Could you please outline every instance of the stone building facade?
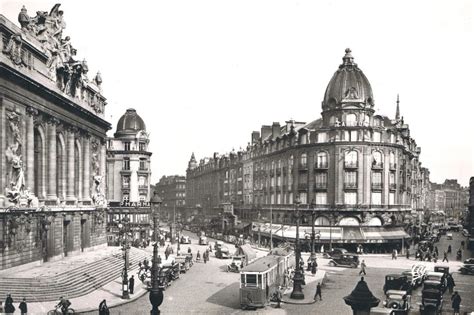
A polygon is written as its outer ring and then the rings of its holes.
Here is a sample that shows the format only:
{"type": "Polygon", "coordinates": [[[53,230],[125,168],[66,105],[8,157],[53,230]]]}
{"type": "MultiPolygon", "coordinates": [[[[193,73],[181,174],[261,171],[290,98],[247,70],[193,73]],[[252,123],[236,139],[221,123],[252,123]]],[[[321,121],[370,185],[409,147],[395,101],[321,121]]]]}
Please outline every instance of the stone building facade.
{"type": "Polygon", "coordinates": [[[155,194],[161,198],[162,202],[161,206],[160,213],[162,219],[171,220],[174,218],[179,221],[181,219],[186,220],[184,211],[185,207],[186,189],[186,180],[185,176],[175,175],[171,176],[162,176],[159,181],[155,186],[155,194]]]}
{"type": "Polygon", "coordinates": [[[120,222],[125,227],[133,240],[144,240],[150,237],[151,230],[150,197],[151,157],[152,153],[148,151],[149,135],[146,131],[146,126],[143,120],[137,113],[135,109],[127,109],[118,121],[116,131],[113,137],[108,138],[107,143],[107,198],[109,202],[109,208],[107,220],[108,241],[110,245],[119,243],[119,236],[124,232],[119,229],[120,222]]]}
{"type": "Polygon", "coordinates": [[[105,175],[106,148],[105,144],[106,134],[111,125],[104,119],[105,99],[101,92],[102,79],[99,73],[91,81],[88,77],[88,62],[76,60],[76,50],[72,47],[68,36],[63,36],[64,21],[58,4],[49,12],[38,12],[36,17],[30,19],[24,6],[19,15],[20,28],[0,14],[0,217],[0,270],[25,263],[55,259],[100,245],[105,244],[104,210],[106,205],[103,183],[105,175]]]}
{"type": "Polygon", "coordinates": [[[308,123],[290,120],[281,125],[277,122],[262,126],[261,130],[252,132],[251,141],[245,150],[224,155],[215,154],[212,158],[201,159],[199,164],[193,155],[188,165],[186,203],[188,208],[199,206],[214,214],[222,213],[223,205],[229,203],[233,204],[233,213],[241,220],[267,222],[271,221],[276,226],[289,225],[290,230],[295,223],[294,210],[297,197],[303,214],[303,224],[310,227],[313,209],[315,213],[315,224],[321,232],[322,241],[332,232],[338,234],[341,242],[374,242],[399,241],[407,236],[402,227],[421,214],[423,207],[421,198],[423,178],[427,176],[427,168],[422,168],[419,158],[421,151],[410,134],[410,130],[400,113],[398,98],[394,119],[377,114],[374,109],[374,100],[370,83],[354,61],[350,50],[346,50],[343,62],[328,84],[322,104],[322,117],[308,123]]]}

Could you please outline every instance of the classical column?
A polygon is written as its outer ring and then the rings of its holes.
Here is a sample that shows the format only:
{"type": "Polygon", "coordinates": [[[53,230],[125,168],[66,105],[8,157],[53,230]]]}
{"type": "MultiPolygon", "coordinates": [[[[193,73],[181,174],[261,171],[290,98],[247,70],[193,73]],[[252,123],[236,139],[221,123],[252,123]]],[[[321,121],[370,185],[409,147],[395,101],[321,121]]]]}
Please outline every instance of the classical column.
{"type": "Polygon", "coordinates": [[[75,134],[76,128],[70,127],[67,131],[67,170],[67,180],[66,195],[66,199],[70,201],[75,201],[75,194],[74,190],[75,186],[74,167],[75,169],[75,151],[74,153],[75,145],[75,134]]]}
{"type": "Polygon", "coordinates": [[[34,108],[29,106],[26,109],[27,118],[26,116],[26,147],[27,145],[26,152],[26,186],[29,191],[30,195],[33,195],[35,191],[34,172],[34,117],[38,115],[38,111],[34,108]]]}
{"type": "Polygon", "coordinates": [[[74,162],[78,164],[78,171],[76,175],[75,173],[75,177],[77,178],[77,185],[76,198],[81,201],[82,201],[83,178],[83,163],[82,148],[82,144],[81,140],[78,140],[79,144],[77,148],[78,152],[77,156],[78,160],[74,162]]]}
{"type": "Polygon", "coordinates": [[[90,146],[90,136],[89,134],[85,134],[82,140],[83,152],[83,178],[82,189],[83,187],[82,197],[84,201],[90,201],[90,146]]]}
{"type": "Polygon", "coordinates": [[[48,164],[47,176],[48,180],[47,189],[47,200],[57,200],[57,186],[56,182],[57,178],[57,149],[56,136],[57,138],[56,127],[58,123],[59,125],[59,120],[54,117],[50,117],[47,122],[47,132],[48,160],[48,164]]]}

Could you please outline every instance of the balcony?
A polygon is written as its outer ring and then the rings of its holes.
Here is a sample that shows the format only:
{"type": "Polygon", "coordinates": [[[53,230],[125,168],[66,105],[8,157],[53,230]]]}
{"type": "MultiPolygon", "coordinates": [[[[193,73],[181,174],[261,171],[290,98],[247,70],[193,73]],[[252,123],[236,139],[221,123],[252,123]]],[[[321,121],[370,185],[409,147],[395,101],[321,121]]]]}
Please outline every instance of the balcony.
{"type": "Polygon", "coordinates": [[[396,163],[390,163],[389,166],[390,170],[396,170],[396,165],[397,167],[396,163]]]}
{"type": "Polygon", "coordinates": [[[357,189],[357,183],[355,182],[351,182],[347,183],[344,183],[344,189],[357,189]]]}
{"type": "Polygon", "coordinates": [[[371,184],[372,190],[382,190],[383,188],[383,183],[373,183],[371,184]]]}
{"type": "Polygon", "coordinates": [[[308,166],[309,165],[300,163],[299,166],[299,171],[302,172],[308,171],[308,166]]]}
{"type": "Polygon", "coordinates": [[[396,190],[396,186],[397,188],[396,184],[393,184],[393,183],[389,185],[389,189],[392,190],[396,190]]]}
{"type": "Polygon", "coordinates": [[[308,188],[308,184],[306,183],[299,183],[298,186],[298,190],[301,191],[306,191],[308,188]]]}
{"type": "Polygon", "coordinates": [[[328,163],[316,163],[314,168],[316,169],[314,170],[324,170],[328,169],[328,163]]]}
{"type": "Polygon", "coordinates": [[[372,169],[383,169],[383,162],[379,162],[373,161],[372,164],[372,169]]]}
{"type": "Polygon", "coordinates": [[[345,161],[344,164],[344,168],[349,169],[357,169],[358,167],[358,165],[357,161],[345,161]]]}
{"type": "Polygon", "coordinates": [[[314,188],[315,191],[322,190],[326,190],[327,188],[327,182],[323,182],[319,183],[315,183],[314,188]]]}

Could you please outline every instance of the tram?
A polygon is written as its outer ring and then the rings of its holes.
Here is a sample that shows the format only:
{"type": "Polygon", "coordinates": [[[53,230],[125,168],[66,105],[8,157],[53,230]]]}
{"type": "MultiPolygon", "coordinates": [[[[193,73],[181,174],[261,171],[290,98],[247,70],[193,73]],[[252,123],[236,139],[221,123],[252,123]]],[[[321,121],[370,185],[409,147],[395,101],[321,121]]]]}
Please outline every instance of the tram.
{"type": "Polygon", "coordinates": [[[258,259],[243,268],[240,273],[241,277],[240,286],[240,298],[241,308],[245,309],[263,307],[268,304],[272,296],[280,286],[287,286],[290,272],[289,269],[294,267],[295,263],[293,253],[284,252],[286,253],[273,253],[258,259]]]}

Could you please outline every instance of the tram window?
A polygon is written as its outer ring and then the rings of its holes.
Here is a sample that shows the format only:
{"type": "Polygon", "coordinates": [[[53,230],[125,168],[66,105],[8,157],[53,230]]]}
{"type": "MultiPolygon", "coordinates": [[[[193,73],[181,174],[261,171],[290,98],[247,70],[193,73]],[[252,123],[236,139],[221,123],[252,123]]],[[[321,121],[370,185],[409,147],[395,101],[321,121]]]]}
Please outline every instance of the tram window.
{"type": "Polygon", "coordinates": [[[253,274],[247,274],[246,277],[246,286],[253,286],[253,287],[257,286],[257,275],[253,274]]]}
{"type": "Polygon", "coordinates": [[[241,277],[241,281],[242,285],[245,285],[245,274],[242,274],[241,277]]]}
{"type": "Polygon", "coordinates": [[[262,275],[258,275],[258,287],[262,287],[262,275]]]}

